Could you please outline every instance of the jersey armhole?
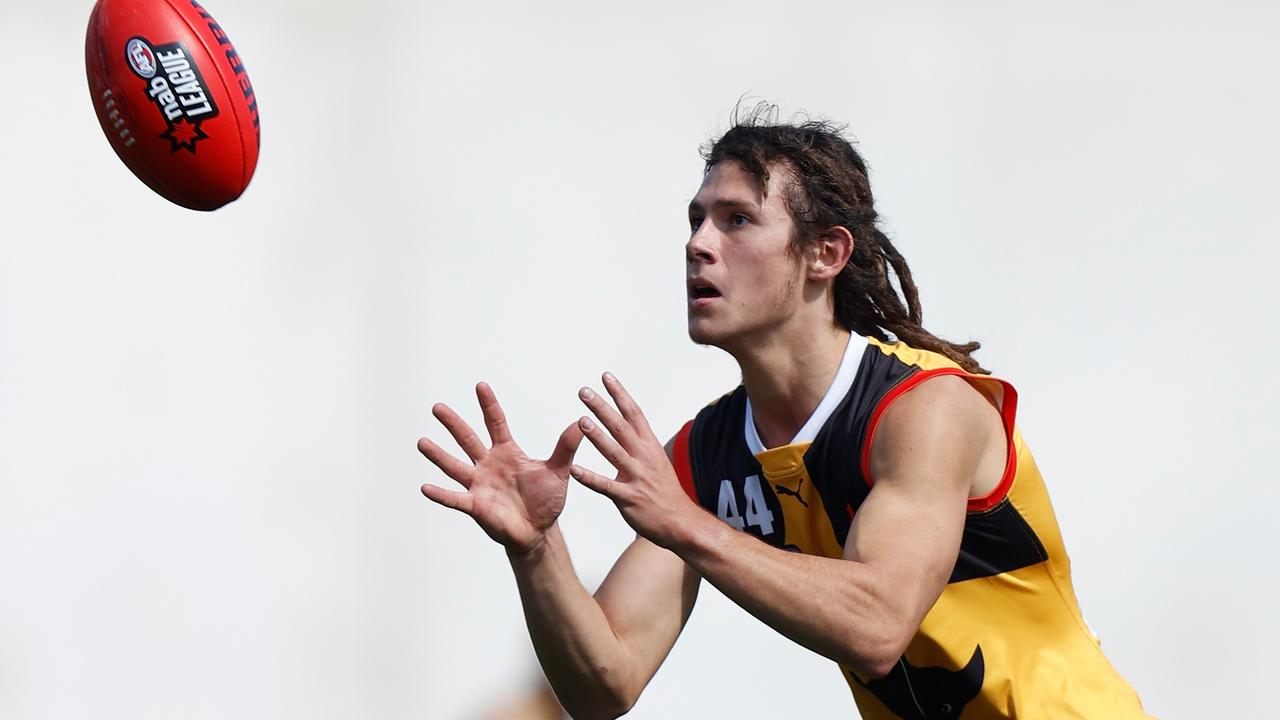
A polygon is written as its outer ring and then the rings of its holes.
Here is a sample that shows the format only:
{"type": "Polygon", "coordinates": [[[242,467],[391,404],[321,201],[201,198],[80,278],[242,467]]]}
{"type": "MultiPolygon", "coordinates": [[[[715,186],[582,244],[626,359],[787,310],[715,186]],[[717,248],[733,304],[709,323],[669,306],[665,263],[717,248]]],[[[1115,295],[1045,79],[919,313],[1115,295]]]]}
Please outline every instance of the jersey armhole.
{"type": "Polygon", "coordinates": [[[679,430],[674,439],[672,451],[672,462],[681,486],[696,505],[698,501],[693,481],[689,451],[689,437],[694,420],[690,420],[679,430]]]}
{"type": "Polygon", "coordinates": [[[1013,483],[1017,468],[1017,457],[1014,435],[1017,401],[1016,389],[1006,381],[995,377],[971,375],[958,368],[937,368],[917,372],[889,391],[879,402],[870,417],[860,453],[860,469],[869,488],[874,482],[870,470],[870,453],[875,432],[884,413],[893,402],[926,380],[943,375],[953,375],[961,377],[995,403],[1001,415],[1007,447],[1006,469],[997,484],[987,495],[968,498],[967,512],[981,512],[992,509],[1006,498],[1013,483]]]}

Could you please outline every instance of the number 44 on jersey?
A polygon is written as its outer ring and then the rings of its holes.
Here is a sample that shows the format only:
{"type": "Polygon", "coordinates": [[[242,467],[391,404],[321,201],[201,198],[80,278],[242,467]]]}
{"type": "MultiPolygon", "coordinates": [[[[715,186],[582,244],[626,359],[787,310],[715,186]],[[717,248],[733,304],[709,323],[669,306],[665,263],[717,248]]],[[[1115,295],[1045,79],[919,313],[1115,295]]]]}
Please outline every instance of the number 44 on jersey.
{"type": "Polygon", "coordinates": [[[743,491],[745,498],[745,515],[741,512],[737,494],[734,489],[733,484],[729,479],[721,480],[717,505],[717,513],[720,518],[735,528],[742,530],[748,525],[757,527],[760,535],[767,536],[773,533],[774,516],[766,504],[759,475],[750,475],[744,480],[743,491]]]}

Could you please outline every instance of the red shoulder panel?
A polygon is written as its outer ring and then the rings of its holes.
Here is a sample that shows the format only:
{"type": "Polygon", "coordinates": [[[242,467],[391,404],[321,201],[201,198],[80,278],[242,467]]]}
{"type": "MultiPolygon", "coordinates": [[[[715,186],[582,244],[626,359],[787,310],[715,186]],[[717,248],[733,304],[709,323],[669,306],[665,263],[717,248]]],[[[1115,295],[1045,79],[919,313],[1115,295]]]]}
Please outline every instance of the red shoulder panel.
{"type": "Polygon", "coordinates": [[[689,436],[694,420],[690,420],[679,430],[674,440],[672,456],[672,461],[678,478],[685,492],[696,504],[698,501],[694,487],[689,452],[689,436]]]}
{"type": "Polygon", "coordinates": [[[884,413],[895,400],[928,379],[942,375],[957,375],[971,382],[994,382],[1001,386],[1003,397],[999,407],[1003,422],[1008,450],[1005,472],[995,488],[985,496],[968,498],[968,512],[979,512],[988,510],[1000,503],[1007,495],[1013,483],[1017,468],[1017,461],[1014,435],[1017,401],[1017,392],[1009,382],[994,377],[973,375],[956,368],[938,368],[918,372],[905,380],[883,397],[871,415],[862,445],[860,456],[860,466],[863,476],[870,487],[874,483],[870,470],[870,451],[876,429],[884,413]]]}

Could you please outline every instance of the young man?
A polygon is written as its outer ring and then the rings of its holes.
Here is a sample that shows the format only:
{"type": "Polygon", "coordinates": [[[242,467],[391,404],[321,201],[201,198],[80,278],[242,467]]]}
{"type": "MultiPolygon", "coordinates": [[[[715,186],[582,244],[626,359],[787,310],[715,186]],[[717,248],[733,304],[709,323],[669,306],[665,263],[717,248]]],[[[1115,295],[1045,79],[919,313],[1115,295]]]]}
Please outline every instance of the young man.
{"type": "Polygon", "coordinates": [[[743,385],[706,407],[663,447],[620,381],[606,373],[602,382],[613,404],[586,387],[579,395],[592,414],[567,427],[548,461],[530,460],[514,443],[494,393],[483,383],[476,390],[493,446],[487,447],[457,414],[442,404],[432,409],[472,462],[458,460],[424,437],[418,448],[467,491],[422,486],[428,499],[466,513],[508,551],[536,652],[561,703],[575,717],[613,717],[628,711],[668,653],[692,610],[701,578],[785,636],[839,663],[864,718],[1146,717],[1137,696],[1103,656],[1078,607],[1062,542],[1040,473],[1014,425],[1016,394],[1010,385],[987,375],[970,356],[978,344],[952,345],[922,329],[917,293],[905,261],[878,227],[864,162],[838,129],[822,122],[777,126],[756,118],[731,128],[706,154],[706,174],[689,208],[691,234],[686,246],[689,337],[726,350],[741,366],[743,385]],[[576,578],[556,522],[565,500],[568,476],[611,498],[637,534],[593,597],[576,578]],[[571,463],[584,435],[618,471],[613,480],[571,463]]]}

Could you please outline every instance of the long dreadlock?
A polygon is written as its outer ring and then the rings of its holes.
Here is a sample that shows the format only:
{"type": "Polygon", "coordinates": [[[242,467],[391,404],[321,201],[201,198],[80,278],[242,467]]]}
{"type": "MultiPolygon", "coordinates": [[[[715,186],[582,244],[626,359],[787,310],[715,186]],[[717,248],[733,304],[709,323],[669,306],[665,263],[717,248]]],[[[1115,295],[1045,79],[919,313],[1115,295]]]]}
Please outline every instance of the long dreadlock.
{"type": "Polygon", "coordinates": [[[939,338],[923,328],[918,290],[905,259],[879,227],[865,161],[844,136],[845,126],[811,119],[794,124],[778,124],[776,106],[761,103],[752,108],[735,110],[732,128],[702,152],[706,171],[721,161],[731,160],[759,179],[767,189],[770,170],[781,163],[792,173],[785,199],[797,226],[793,241],[795,251],[827,229],[838,226],[846,227],[854,238],[853,255],[834,282],[835,320],[849,331],[888,342],[888,334],[913,347],[940,353],[970,372],[987,373],[971,355],[981,346],[976,340],[959,345],[939,338]],[[895,288],[890,276],[890,268],[902,294],[895,288]]]}

